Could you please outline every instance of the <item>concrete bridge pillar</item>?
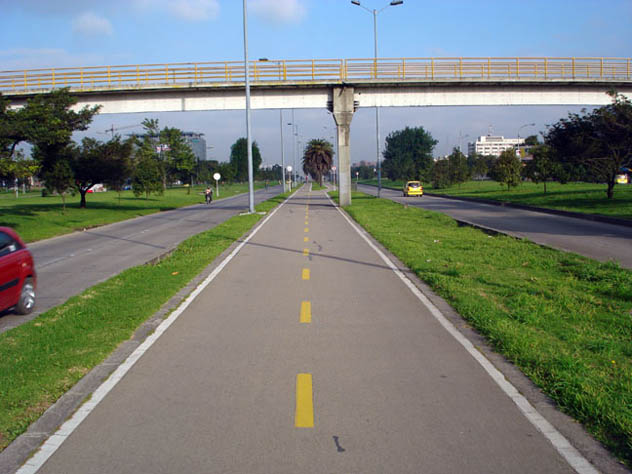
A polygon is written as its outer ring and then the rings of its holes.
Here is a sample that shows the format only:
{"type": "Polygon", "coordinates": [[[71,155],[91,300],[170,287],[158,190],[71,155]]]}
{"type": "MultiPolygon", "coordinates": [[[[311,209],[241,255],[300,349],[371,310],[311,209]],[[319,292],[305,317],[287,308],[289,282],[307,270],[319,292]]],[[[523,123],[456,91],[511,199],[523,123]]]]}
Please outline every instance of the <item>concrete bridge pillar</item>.
{"type": "Polygon", "coordinates": [[[351,205],[351,182],[350,159],[350,126],[354,111],[354,87],[333,87],[332,110],[337,127],[338,149],[338,170],[339,196],[339,206],[351,205]]]}

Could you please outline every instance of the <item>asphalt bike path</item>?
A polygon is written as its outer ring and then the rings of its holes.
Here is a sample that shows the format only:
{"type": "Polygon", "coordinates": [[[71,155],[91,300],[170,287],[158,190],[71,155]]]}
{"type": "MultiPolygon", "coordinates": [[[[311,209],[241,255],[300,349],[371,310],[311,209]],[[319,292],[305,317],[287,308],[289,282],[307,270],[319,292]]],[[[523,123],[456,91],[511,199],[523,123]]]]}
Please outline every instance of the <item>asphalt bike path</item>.
{"type": "Polygon", "coordinates": [[[144,353],[132,355],[129,370],[100,400],[95,395],[82,423],[68,422],[20,472],[63,473],[406,473],[491,473],[576,472],[483,367],[443,325],[322,192],[309,192],[305,186],[271,216],[224,266],[220,265],[211,280],[144,353]]]}
{"type": "MultiPolygon", "coordinates": [[[[529,239],[533,242],[562,250],[576,253],[601,261],[613,260],[625,268],[632,269],[632,227],[606,223],[494,205],[432,196],[414,197],[403,197],[401,191],[383,188],[380,196],[404,204],[444,213],[456,219],[517,237],[529,239]]],[[[373,195],[377,195],[377,187],[361,185],[357,187],[362,192],[373,195]]]]}
{"type": "MultiPolygon", "coordinates": [[[[148,215],[37,242],[28,245],[34,257],[38,279],[37,300],[34,312],[28,316],[6,313],[0,317],[0,333],[18,326],[53,307],[63,303],[69,298],[100,282],[104,281],[128,268],[146,263],[167,253],[188,237],[212,228],[248,208],[248,194],[242,194],[228,198],[215,200],[209,206],[203,203],[204,197],[200,195],[201,204],[148,215]]],[[[254,200],[258,203],[282,193],[281,186],[271,187],[267,190],[257,190],[254,200]]]]}

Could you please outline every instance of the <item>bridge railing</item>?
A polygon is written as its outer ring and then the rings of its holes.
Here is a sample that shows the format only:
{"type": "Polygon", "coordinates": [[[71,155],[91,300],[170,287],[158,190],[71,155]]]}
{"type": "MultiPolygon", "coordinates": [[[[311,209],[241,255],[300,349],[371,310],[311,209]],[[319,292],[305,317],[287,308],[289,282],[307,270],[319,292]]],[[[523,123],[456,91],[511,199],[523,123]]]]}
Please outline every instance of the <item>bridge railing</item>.
{"type": "MultiPolygon", "coordinates": [[[[333,59],[252,61],[250,65],[251,80],[254,84],[267,83],[293,83],[359,81],[431,81],[454,80],[458,81],[575,80],[627,81],[632,80],[632,66],[630,58],[567,58],[563,57],[541,58],[454,58],[333,59]]],[[[130,65],[0,71],[0,92],[7,94],[69,87],[74,90],[129,89],[148,87],[189,87],[199,85],[243,84],[245,78],[243,62],[238,61],[216,62],[130,65]]]]}

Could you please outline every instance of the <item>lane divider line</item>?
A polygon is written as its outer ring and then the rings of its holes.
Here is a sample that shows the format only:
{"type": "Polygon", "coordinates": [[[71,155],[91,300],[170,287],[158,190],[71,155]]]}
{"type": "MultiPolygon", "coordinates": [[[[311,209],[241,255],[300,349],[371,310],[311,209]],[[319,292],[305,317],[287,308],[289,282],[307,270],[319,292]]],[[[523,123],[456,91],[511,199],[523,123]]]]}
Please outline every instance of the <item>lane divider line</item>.
{"type": "Polygon", "coordinates": [[[309,254],[309,250],[308,248],[304,248],[303,251],[303,256],[308,256],[309,254]]]}
{"type": "Polygon", "coordinates": [[[301,305],[300,316],[300,323],[311,323],[311,302],[309,301],[302,301],[301,305]]]}
{"type": "Polygon", "coordinates": [[[92,394],[90,398],[75,412],[73,416],[63,423],[59,429],[41,445],[39,449],[15,474],[35,474],[43,465],[82,422],[128,372],[143,355],[180,316],[203,290],[213,281],[226,266],[279,209],[295,195],[291,195],[267,216],[190,294],[144,341],[92,394]]]}
{"type": "Polygon", "coordinates": [[[298,373],[296,380],[296,400],[295,423],[295,427],[300,428],[314,428],[314,422],[313,395],[312,375],[308,373],[298,373]]]}
{"type": "Polygon", "coordinates": [[[304,230],[305,233],[309,232],[309,228],[307,227],[305,227],[304,230]]]}
{"type": "Polygon", "coordinates": [[[304,268],[302,271],[302,280],[310,280],[310,269],[308,268],[304,268]]]}
{"type": "Polygon", "coordinates": [[[465,349],[483,368],[497,384],[512,400],[523,414],[551,443],[558,452],[578,474],[599,474],[598,470],[547,420],[531,404],[479,350],[462,334],[457,329],[425,295],[395,265],[379,248],[375,246],[369,237],[368,232],[358,226],[332,201],[331,197],[327,195],[330,202],[336,208],[349,224],[368,244],[380,257],[384,262],[402,281],[430,312],[435,318],[465,349]]]}
{"type": "Polygon", "coordinates": [[[305,236],[304,238],[304,242],[308,242],[309,241],[309,237],[305,236]]]}

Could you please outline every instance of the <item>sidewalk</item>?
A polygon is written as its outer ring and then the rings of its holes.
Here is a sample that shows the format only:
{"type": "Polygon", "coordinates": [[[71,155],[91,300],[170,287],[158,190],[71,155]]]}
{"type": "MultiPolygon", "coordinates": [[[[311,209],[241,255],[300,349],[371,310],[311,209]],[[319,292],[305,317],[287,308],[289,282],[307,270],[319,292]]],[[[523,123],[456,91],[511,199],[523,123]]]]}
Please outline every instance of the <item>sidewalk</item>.
{"type": "Polygon", "coordinates": [[[488,473],[575,472],[465,349],[450,335],[367,243],[358,235],[322,191],[309,193],[305,187],[276,212],[149,349],[61,445],[39,472],[52,473],[228,472],[243,473],[386,473],[488,473]]]}

